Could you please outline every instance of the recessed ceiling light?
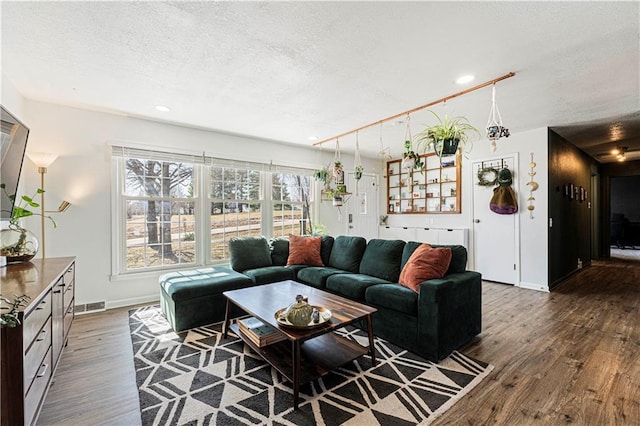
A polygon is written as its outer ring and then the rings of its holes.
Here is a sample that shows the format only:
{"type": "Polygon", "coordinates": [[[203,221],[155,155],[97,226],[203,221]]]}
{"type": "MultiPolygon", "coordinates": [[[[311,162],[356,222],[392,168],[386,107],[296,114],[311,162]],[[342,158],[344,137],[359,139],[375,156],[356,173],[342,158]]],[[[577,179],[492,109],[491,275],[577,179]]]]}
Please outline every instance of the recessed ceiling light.
{"type": "Polygon", "coordinates": [[[319,138],[316,136],[309,136],[308,139],[310,141],[317,141],[319,138]]]}
{"type": "Polygon", "coordinates": [[[162,105],[158,105],[154,108],[156,108],[156,110],[164,112],[169,112],[170,110],[170,108],[166,106],[162,105]]]}
{"type": "Polygon", "coordinates": [[[614,155],[620,154],[620,150],[617,148],[615,148],[611,150],[611,154],[614,155]]]}
{"type": "Polygon", "coordinates": [[[474,80],[476,76],[468,74],[470,75],[465,75],[458,78],[456,81],[457,84],[465,84],[470,82],[474,80]]]}

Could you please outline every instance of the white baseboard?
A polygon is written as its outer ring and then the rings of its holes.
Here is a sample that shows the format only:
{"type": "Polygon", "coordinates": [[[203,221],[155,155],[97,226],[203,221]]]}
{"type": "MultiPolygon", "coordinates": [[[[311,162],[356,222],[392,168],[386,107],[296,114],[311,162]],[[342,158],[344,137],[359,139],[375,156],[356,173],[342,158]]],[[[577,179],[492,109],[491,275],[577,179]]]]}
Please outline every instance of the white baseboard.
{"type": "Polygon", "coordinates": [[[522,288],[527,289],[546,292],[549,292],[549,289],[547,285],[545,285],[534,283],[530,283],[521,281],[518,286],[522,288]]]}
{"type": "Polygon", "coordinates": [[[144,296],[110,301],[106,302],[105,310],[117,308],[136,305],[140,304],[155,303],[159,303],[159,295],[147,295],[149,296],[144,296]]]}

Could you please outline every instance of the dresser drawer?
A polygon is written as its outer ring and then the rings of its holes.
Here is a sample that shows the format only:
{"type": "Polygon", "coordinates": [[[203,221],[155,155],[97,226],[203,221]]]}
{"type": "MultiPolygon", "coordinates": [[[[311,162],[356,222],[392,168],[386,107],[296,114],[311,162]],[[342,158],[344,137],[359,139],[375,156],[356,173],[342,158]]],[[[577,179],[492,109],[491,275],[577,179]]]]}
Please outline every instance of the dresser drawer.
{"type": "Polygon", "coordinates": [[[23,353],[26,353],[40,331],[51,315],[52,310],[51,306],[52,298],[50,289],[45,295],[34,307],[34,308],[23,321],[23,353]]]}
{"type": "Polygon", "coordinates": [[[64,340],[66,341],[72,322],[74,318],[74,299],[72,299],[64,315],[64,340]]]}
{"type": "Polygon", "coordinates": [[[72,265],[65,273],[63,277],[64,283],[64,293],[63,298],[65,307],[68,307],[69,304],[74,297],[74,293],[75,279],[74,271],[75,265],[72,265]]]}
{"type": "Polygon", "coordinates": [[[34,341],[25,355],[24,362],[24,388],[27,392],[41,367],[42,361],[46,353],[49,349],[52,343],[51,322],[50,318],[36,337],[34,341]]]}
{"type": "Polygon", "coordinates": [[[44,398],[47,387],[51,377],[51,373],[52,365],[51,350],[49,349],[41,363],[32,384],[25,397],[24,402],[24,425],[31,425],[34,419],[36,413],[37,413],[44,398]]]}

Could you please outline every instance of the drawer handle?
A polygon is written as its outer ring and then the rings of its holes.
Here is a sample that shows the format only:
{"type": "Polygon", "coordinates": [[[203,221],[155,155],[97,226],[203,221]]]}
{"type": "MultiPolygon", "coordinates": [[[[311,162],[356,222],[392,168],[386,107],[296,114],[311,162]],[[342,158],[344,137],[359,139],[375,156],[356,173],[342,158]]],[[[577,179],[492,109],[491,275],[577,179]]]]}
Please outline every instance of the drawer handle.
{"type": "Polygon", "coordinates": [[[64,287],[67,285],[64,283],[59,284],[60,287],[64,287]]]}
{"type": "Polygon", "coordinates": [[[45,308],[43,307],[42,306],[42,305],[46,305],[46,301],[44,299],[40,304],[38,308],[35,309],[38,310],[42,310],[45,308]]]}
{"type": "MultiPolygon", "coordinates": [[[[40,333],[43,334],[47,335],[46,334],[46,330],[42,329],[40,333]]],[[[43,337],[36,339],[36,341],[43,341],[44,339],[44,337],[43,337]]]]}
{"type": "Polygon", "coordinates": [[[46,375],[46,371],[48,368],[48,364],[42,364],[41,367],[41,373],[40,370],[36,376],[37,378],[44,377],[45,373],[46,375]]]}
{"type": "Polygon", "coordinates": [[[62,292],[62,290],[57,290],[52,292],[55,294],[58,294],[62,292]]]}

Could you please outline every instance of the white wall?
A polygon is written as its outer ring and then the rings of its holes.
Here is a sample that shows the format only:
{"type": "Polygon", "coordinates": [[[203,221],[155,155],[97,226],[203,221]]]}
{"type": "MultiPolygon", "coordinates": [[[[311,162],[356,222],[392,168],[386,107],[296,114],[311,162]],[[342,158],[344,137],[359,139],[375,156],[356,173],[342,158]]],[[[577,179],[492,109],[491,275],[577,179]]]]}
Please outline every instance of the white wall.
{"type": "MultiPolygon", "coordinates": [[[[333,157],[333,152],[306,147],[213,132],[106,113],[79,109],[26,100],[22,117],[31,130],[27,151],[44,151],[61,155],[45,174],[46,203],[48,209],[55,209],[64,198],[73,204],[66,213],[54,215],[59,228],[53,229],[49,226],[46,231],[46,257],[63,256],[77,256],[76,304],[106,301],[106,308],[150,301],[158,299],[158,277],[160,273],[111,280],[111,163],[109,141],[131,141],[157,148],[190,153],[204,152],[208,155],[239,160],[295,165],[302,167],[318,168],[329,163],[333,157]]],[[[26,193],[32,191],[39,186],[39,176],[33,163],[26,159],[22,170],[26,193]]],[[[343,227],[332,210],[322,206],[319,221],[327,225],[331,234],[343,234],[343,227]]],[[[30,218],[26,225],[37,234],[40,230],[40,220],[30,218]]],[[[352,164],[352,158],[343,154],[345,164],[352,164]]],[[[369,164],[363,159],[366,168],[374,167],[374,163],[369,164]]]]}
{"type": "MultiPolygon", "coordinates": [[[[470,267],[473,268],[473,207],[472,196],[475,179],[471,167],[473,160],[515,153],[519,154],[519,174],[513,186],[518,196],[519,209],[518,216],[520,235],[520,286],[541,290],[548,290],[548,234],[547,230],[548,204],[548,144],[547,127],[515,134],[499,140],[497,152],[491,153],[488,140],[476,141],[470,153],[462,159],[461,214],[403,214],[389,215],[388,226],[397,226],[443,228],[469,228],[470,267]],[[539,188],[535,193],[535,204],[534,219],[530,219],[526,200],[529,194],[528,190],[530,153],[534,153],[534,161],[537,163],[535,181],[539,183],[539,188]]],[[[386,193],[381,195],[381,212],[386,210],[386,193]]]]}
{"type": "Polygon", "coordinates": [[[3,106],[17,118],[20,119],[23,115],[23,111],[24,99],[10,80],[6,77],[4,73],[1,73],[0,100],[0,104],[3,106]]]}

